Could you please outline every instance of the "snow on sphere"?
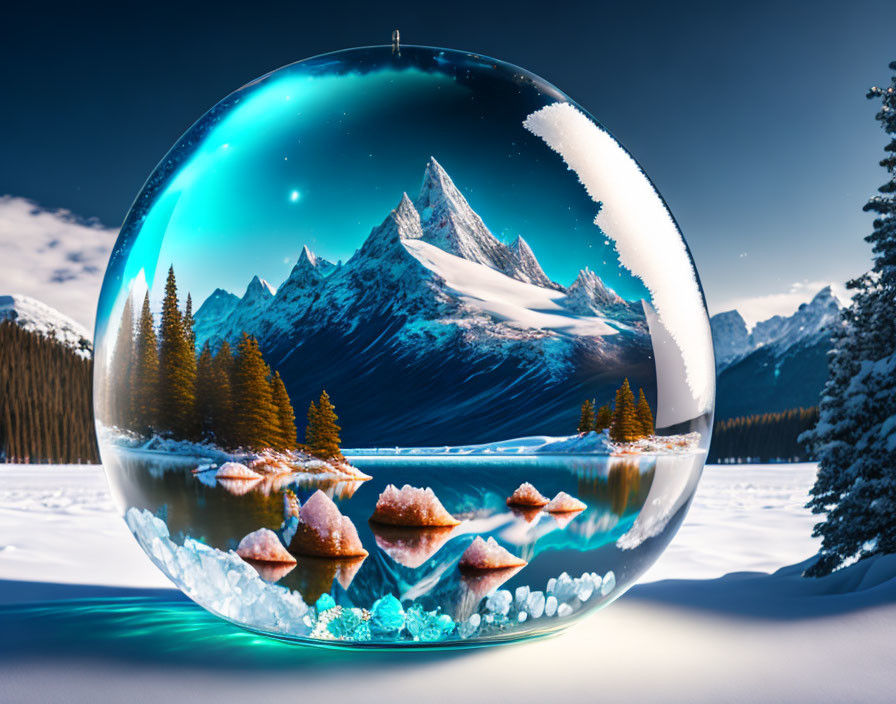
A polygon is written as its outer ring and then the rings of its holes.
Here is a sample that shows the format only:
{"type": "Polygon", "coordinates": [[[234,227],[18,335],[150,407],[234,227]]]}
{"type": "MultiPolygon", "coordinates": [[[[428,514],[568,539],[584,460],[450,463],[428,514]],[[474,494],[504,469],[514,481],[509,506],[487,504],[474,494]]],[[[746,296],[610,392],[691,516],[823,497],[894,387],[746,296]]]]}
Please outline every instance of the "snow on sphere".
{"type": "MultiPolygon", "coordinates": [[[[714,404],[712,340],[697,272],[671,212],[639,165],[594,118],[556,87],[521,68],[470,52],[407,46],[383,46],[335,52],[282,67],[240,87],[200,117],[151,172],[121,227],[98,302],[94,346],[94,413],[100,450],[115,501],[144,550],[193,600],[252,631],[334,645],[487,644],[554,631],[604,606],[635,583],[670,541],[697,488],[708,446],[714,404]],[[323,594],[333,599],[333,609],[314,609],[323,594]]],[[[81,355],[89,346],[82,333],[34,303],[6,296],[0,316],[32,332],[55,331],[81,355]]]]}

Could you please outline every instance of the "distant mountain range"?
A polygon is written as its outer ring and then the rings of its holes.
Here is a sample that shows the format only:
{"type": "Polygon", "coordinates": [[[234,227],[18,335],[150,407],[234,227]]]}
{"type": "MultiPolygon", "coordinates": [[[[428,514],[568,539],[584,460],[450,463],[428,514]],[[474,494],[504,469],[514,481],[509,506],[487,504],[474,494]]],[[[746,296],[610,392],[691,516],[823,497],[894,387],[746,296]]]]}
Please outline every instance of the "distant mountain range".
{"type": "Polygon", "coordinates": [[[827,353],[831,345],[831,332],[840,323],[841,305],[829,287],[822,289],[810,302],[802,304],[792,316],[775,316],[759,323],[750,332],[738,311],[729,311],[713,316],[710,321],[717,366],[716,418],[720,419],[817,405],[820,393],[827,378],[827,353]]]}
{"type": "Polygon", "coordinates": [[[90,357],[92,350],[92,336],[84,327],[59,311],[31,297],[19,294],[13,295],[0,295],[0,321],[10,320],[29,332],[53,339],[77,352],[83,357],[90,357]]]}
{"type": "Polygon", "coordinates": [[[432,158],[426,166],[421,190],[413,202],[405,193],[396,207],[344,264],[328,262],[305,247],[287,279],[276,288],[254,275],[242,298],[218,288],[195,312],[197,342],[217,346],[223,339],[235,343],[244,331],[257,337],[270,364],[282,374],[296,409],[303,409],[324,387],[338,407],[346,446],[423,445],[479,443],[532,434],[567,434],[574,428],[582,399],[596,397],[605,402],[624,374],[652,395],[655,385],[651,344],[641,302],[626,302],[589,269],[583,269],[569,288],[549,279],[523,237],[508,245],[495,238],[440,165],[432,158]]]}

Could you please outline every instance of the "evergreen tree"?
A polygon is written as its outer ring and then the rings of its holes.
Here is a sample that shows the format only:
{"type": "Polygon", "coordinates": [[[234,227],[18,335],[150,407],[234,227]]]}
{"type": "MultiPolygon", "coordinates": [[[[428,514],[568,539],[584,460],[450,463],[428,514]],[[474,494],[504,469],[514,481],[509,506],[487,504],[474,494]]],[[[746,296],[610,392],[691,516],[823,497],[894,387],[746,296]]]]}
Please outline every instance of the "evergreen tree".
{"type": "Polygon", "coordinates": [[[272,397],[277,414],[280,433],[275,448],[282,450],[290,450],[295,449],[297,442],[297,431],[295,423],[295,415],[285,386],[278,372],[274,372],[270,380],[272,397]]]}
{"type": "MultiPolygon", "coordinates": [[[[861,559],[877,553],[896,553],[896,429],[892,426],[896,413],[896,75],[886,88],[871,88],[868,98],[881,100],[882,106],[876,117],[890,138],[880,165],[887,170],[888,180],[863,208],[875,214],[872,233],[864,239],[872,244],[873,270],[846,285],[855,292],[851,306],[843,311],[843,326],[835,335],[829,359],[829,377],[821,396],[819,424],[802,437],[813,445],[819,460],[819,469],[809,505],[814,513],[825,514],[825,520],[815,526],[814,535],[823,537],[819,558],[805,573],[812,576],[826,575],[848,560],[861,559]]],[[[888,66],[896,72],[896,60],[888,66]]]]}
{"type": "Polygon", "coordinates": [[[200,435],[204,438],[214,438],[216,429],[214,425],[215,411],[215,389],[216,383],[214,359],[208,341],[202,347],[197,364],[196,401],[196,409],[200,435]]]}
{"type": "Polygon", "coordinates": [[[159,335],[159,425],[162,430],[181,437],[191,437],[195,427],[195,351],[190,347],[188,335],[184,326],[184,319],[178,307],[177,289],[173,266],[169,270],[165,288],[159,335]]]}
{"type": "Polygon", "coordinates": [[[324,460],[335,459],[342,459],[340,447],[341,441],[339,435],[341,428],[337,423],[338,417],[325,389],[319,398],[313,418],[312,428],[313,444],[308,445],[312,454],[324,460]]]}
{"type": "Polygon", "coordinates": [[[577,429],[579,433],[586,433],[592,430],[595,424],[594,405],[593,401],[586,399],[581,406],[580,418],[577,429]]]}
{"type": "Polygon", "coordinates": [[[183,322],[187,342],[191,350],[195,350],[196,344],[196,340],[194,328],[195,322],[192,310],[192,299],[190,294],[188,291],[185,307],[183,322]]]}
{"type": "Polygon", "coordinates": [[[262,356],[256,339],[244,333],[237,349],[233,372],[234,426],[236,444],[242,447],[258,450],[276,446],[280,433],[276,409],[274,405],[269,380],[270,371],[262,356]]]}
{"type": "Polygon", "coordinates": [[[225,447],[231,447],[236,445],[234,438],[234,427],[235,423],[232,387],[232,381],[234,365],[234,359],[229,343],[225,340],[221,344],[213,360],[213,387],[210,391],[210,409],[211,415],[210,426],[213,438],[221,445],[225,447]]]}
{"type": "Polygon", "coordinates": [[[643,437],[642,427],[638,419],[634,396],[631,390],[627,377],[616,393],[614,413],[610,429],[610,438],[615,442],[630,442],[635,441],[643,437]]]}
{"type": "Polygon", "coordinates": [[[316,440],[319,426],[317,406],[313,400],[309,405],[307,413],[307,421],[305,433],[305,449],[312,454],[317,444],[316,440]]]}
{"type": "Polygon", "coordinates": [[[643,434],[646,437],[654,434],[655,431],[653,414],[645,395],[643,389],[639,389],[639,396],[636,408],[637,417],[643,434]]]}
{"type": "Polygon", "coordinates": [[[134,322],[133,309],[130,294],[124,302],[110,368],[108,390],[109,394],[108,407],[111,412],[111,423],[125,430],[131,426],[133,418],[132,389],[135,356],[134,351],[134,322]]]}
{"type": "Polygon", "coordinates": [[[594,430],[597,432],[602,432],[610,427],[612,420],[613,411],[610,404],[605,404],[599,408],[596,414],[594,426],[594,430]]]}
{"type": "Polygon", "coordinates": [[[144,298],[138,325],[135,345],[136,349],[133,395],[135,430],[145,434],[151,433],[158,421],[158,383],[159,379],[158,358],[158,348],[153,316],[151,311],[148,291],[144,298]]]}

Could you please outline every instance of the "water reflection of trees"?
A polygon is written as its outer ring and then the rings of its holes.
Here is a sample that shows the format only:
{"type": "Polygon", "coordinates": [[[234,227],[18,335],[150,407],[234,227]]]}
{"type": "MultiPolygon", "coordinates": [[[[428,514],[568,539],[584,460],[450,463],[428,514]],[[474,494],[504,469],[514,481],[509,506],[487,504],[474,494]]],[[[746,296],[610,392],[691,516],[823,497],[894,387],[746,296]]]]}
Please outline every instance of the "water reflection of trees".
{"type": "Polygon", "coordinates": [[[578,473],[577,488],[579,497],[589,503],[609,507],[611,512],[620,517],[630,512],[640,510],[644,503],[654,476],[655,462],[626,458],[612,458],[605,474],[593,472],[585,473],[578,473]]]}

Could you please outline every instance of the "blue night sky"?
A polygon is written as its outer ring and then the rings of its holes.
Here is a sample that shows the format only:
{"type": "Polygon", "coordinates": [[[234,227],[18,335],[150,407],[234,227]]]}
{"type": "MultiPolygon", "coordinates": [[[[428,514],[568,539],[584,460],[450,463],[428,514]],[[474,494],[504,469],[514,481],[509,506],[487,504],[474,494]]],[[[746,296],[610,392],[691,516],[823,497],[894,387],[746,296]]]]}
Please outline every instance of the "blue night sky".
{"type": "Polygon", "coordinates": [[[218,286],[240,293],[256,272],[277,286],[288,274],[304,244],[331,261],[346,260],[398,202],[404,190],[415,198],[430,154],[440,162],[496,236],[510,243],[519,234],[529,242],[549,277],[569,285],[583,266],[590,266],[625,297],[639,299],[646,294],[641,284],[618,266],[613,248],[592,221],[598,209],[558,155],[522,127],[522,120],[535,109],[556,101],[559,95],[549,88],[537,90],[527,81],[511,80],[513,69],[480,69],[481,60],[448,52],[431,61],[430,54],[406,47],[398,59],[387,49],[353,53],[340,61],[327,57],[289,68],[240,93],[239,99],[216,115],[198,146],[187,146],[174,174],[155,193],[144,222],[136,228],[135,252],[124,279],[145,267],[158,299],[167,267],[173,262],[182,291],[191,290],[198,304],[218,286]]]}
{"type": "MultiPolygon", "coordinates": [[[[885,139],[864,96],[867,86],[888,80],[887,63],[895,58],[896,2],[884,1],[793,3],[562,3],[537,12],[520,3],[371,3],[289,4],[260,0],[247,6],[160,3],[115,3],[51,7],[18,3],[5,9],[4,22],[14,28],[0,46],[4,110],[0,111],[0,193],[29,198],[47,208],[66,208],[114,227],[120,224],[145,178],[179,136],[214,103],[248,81],[295,60],[344,47],[384,43],[397,25],[406,43],[469,49],[519,65],[552,82],[596,117],[638,159],[669,204],[694,254],[712,311],[753,302],[802,282],[841,282],[867,269],[870,249],[861,239],[870,229],[870,217],[860,209],[884,178],[877,165],[885,139]]],[[[493,191],[500,152],[512,177],[536,182],[537,174],[515,171],[513,152],[504,143],[488,161],[496,171],[480,174],[455,153],[436,154],[498,236],[530,235],[536,224],[479,196],[493,191]]],[[[409,154],[391,183],[377,181],[383,196],[351,209],[363,235],[394,206],[401,191],[417,189],[427,154],[409,154]]],[[[258,183],[284,227],[313,228],[298,216],[307,206],[339,200],[296,173],[298,198],[258,183]]],[[[297,240],[292,250],[245,263],[277,283],[285,276],[302,243],[297,240]]],[[[535,250],[552,274],[563,280],[562,254],[535,250]]],[[[385,157],[385,145],[378,145],[370,167],[385,157]]],[[[592,217],[585,206],[571,217],[592,217]]]]}

